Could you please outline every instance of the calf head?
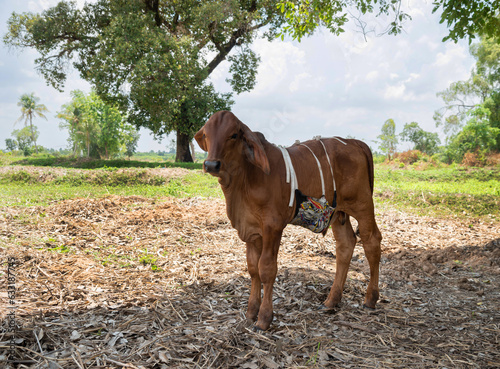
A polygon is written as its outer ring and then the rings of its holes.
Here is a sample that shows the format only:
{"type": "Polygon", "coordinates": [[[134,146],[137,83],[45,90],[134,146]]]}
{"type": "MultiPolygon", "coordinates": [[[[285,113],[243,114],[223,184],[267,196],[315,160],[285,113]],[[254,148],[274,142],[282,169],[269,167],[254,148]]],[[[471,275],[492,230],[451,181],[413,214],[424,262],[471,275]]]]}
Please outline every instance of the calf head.
{"type": "Polygon", "coordinates": [[[228,111],[219,111],[210,117],[204,126],[194,136],[201,149],[208,152],[207,158],[204,162],[204,170],[214,176],[218,177],[222,180],[221,184],[229,184],[230,177],[236,174],[238,170],[243,170],[246,161],[261,169],[264,173],[269,174],[270,170],[269,162],[263,146],[257,134],[253,132],[232,113],[228,111]]]}

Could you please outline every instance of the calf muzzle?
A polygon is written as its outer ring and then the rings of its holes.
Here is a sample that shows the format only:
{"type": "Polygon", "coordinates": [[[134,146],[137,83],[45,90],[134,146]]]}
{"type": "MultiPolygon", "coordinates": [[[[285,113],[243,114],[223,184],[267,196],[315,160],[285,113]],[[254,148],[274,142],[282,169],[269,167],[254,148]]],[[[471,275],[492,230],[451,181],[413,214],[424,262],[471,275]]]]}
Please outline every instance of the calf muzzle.
{"type": "Polygon", "coordinates": [[[211,174],[215,174],[219,173],[221,165],[221,163],[220,161],[216,161],[206,160],[205,162],[204,160],[204,165],[205,171],[211,174]]]}

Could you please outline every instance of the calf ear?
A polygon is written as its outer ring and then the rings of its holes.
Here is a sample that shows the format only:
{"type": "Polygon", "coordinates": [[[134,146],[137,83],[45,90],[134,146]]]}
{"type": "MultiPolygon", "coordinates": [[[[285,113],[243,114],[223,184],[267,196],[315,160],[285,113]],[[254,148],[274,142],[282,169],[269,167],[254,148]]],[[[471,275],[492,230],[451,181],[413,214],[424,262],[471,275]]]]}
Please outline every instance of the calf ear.
{"type": "Polygon", "coordinates": [[[204,128],[202,127],[195,135],[194,137],[200,147],[203,151],[207,151],[206,141],[205,139],[204,128]]]}
{"type": "Polygon", "coordinates": [[[250,130],[249,128],[243,125],[242,127],[243,137],[248,149],[246,152],[248,158],[250,162],[260,168],[264,173],[269,174],[270,172],[270,166],[269,161],[261,142],[255,133],[250,130]]]}

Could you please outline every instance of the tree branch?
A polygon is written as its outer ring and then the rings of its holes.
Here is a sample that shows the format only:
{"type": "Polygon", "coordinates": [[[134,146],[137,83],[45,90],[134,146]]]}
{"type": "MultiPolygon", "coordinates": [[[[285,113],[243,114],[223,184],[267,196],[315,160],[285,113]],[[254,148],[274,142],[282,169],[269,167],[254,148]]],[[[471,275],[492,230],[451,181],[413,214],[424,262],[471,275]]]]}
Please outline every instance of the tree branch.
{"type": "Polygon", "coordinates": [[[240,44],[238,39],[248,33],[256,30],[268,24],[270,20],[268,18],[267,20],[254,26],[250,27],[246,24],[237,29],[233,34],[230,39],[226,44],[222,45],[215,42],[212,34],[210,37],[215,46],[219,52],[214,58],[207,66],[207,75],[210,75],[217,66],[222,62],[233,47],[240,44]]]}

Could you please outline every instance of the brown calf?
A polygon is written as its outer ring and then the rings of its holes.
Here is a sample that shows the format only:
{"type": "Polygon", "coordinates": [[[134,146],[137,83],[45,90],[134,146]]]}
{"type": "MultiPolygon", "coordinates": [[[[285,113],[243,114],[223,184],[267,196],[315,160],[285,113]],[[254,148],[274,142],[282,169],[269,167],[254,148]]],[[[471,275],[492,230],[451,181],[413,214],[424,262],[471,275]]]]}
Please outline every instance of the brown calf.
{"type": "MultiPolygon", "coordinates": [[[[246,244],[248,270],[251,277],[251,290],[246,314],[248,319],[257,320],[256,329],[268,330],[273,318],[272,295],[277,269],[277,257],[283,230],[294,216],[295,207],[289,207],[291,186],[286,181],[285,163],[280,149],[267,141],[261,133],[253,132],[230,111],[220,111],[213,115],[194,137],[204,151],[208,151],[208,156],[204,163],[204,170],[217,178],[225,195],[227,215],[239,236],[246,244]],[[265,292],[261,299],[261,285],[265,292]]],[[[378,289],[381,235],[375,221],[372,195],[374,178],[372,154],[367,145],[360,141],[352,139],[341,140],[331,138],[322,140],[330,159],[337,188],[337,205],[331,225],[335,236],[337,268],[334,282],[324,305],[328,308],[334,308],[340,301],[356,239],[348,216],[354,217],[359,222],[359,232],[370,267],[370,278],[364,302],[365,307],[374,308],[379,296],[378,289]]],[[[294,145],[288,148],[297,176],[299,190],[306,195],[319,198],[322,193],[318,167],[308,148],[300,145],[294,145]]],[[[326,198],[331,205],[334,195],[332,177],[324,149],[318,139],[304,142],[315,153],[322,165],[326,186],[326,198]]]]}

